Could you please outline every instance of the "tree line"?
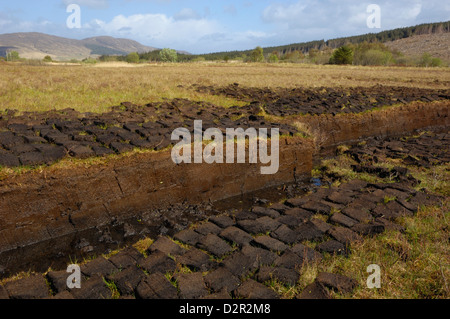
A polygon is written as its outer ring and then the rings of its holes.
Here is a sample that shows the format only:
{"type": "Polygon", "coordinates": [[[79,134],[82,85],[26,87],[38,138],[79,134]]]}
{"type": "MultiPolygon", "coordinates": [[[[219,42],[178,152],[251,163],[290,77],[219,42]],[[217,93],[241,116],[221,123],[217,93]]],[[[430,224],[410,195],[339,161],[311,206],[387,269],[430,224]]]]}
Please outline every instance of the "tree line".
{"type": "MultiPolygon", "coordinates": [[[[363,35],[333,39],[327,41],[323,40],[262,48],[258,47],[252,50],[234,51],[228,51],[195,55],[175,53],[174,49],[172,53],[173,58],[166,58],[169,49],[157,50],[140,54],[136,53],[120,56],[102,55],[99,61],[124,61],[136,63],[141,62],[190,62],[213,61],[224,61],[237,60],[245,62],[290,62],[297,63],[306,62],[318,64],[337,63],[340,59],[332,56],[338,48],[340,55],[347,47],[352,53],[352,64],[364,65],[415,64],[421,64],[416,61],[409,61],[398,52],[388,50],[384,43],[417,35],[450,32],[450,21],[445,22],[431,23],[363,35]]],[[[435,59],[433,64],[440,64],[435,59]]]]}

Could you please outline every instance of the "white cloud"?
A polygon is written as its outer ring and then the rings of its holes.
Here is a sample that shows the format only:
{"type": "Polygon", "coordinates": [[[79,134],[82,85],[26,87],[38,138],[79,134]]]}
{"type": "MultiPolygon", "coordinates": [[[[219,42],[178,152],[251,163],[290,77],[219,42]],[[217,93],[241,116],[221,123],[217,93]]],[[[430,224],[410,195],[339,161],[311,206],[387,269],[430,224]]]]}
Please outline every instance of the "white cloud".
{"type": "Polygon", "coordinates": [[[186,20],[197,20],[201,18],[199,14],[194,10],[190,8],[185,8],[183,9],[174,15],[174,20],[179,20],[177,21],[186,20]]]}
{"type": "Polygon", "coordinates": [[[0,27],[3,27],[11,24],[12,22],[11,20],[1,19],[0,17],[0,27]]]}
{"type": "Polygon", "coordinates": [[[110,21],[94,20],[82,26],[84,30],[94,32],[98,35],[108,35],[116,37],[123,37],[133,39],[147,45],[161,48],[168,47],[180,50],[184,50],[194,53],[201,53],[228,50],[241,49],[249,49],[261,44],[267,39],[274,35],[256,30],[239,31],[232,32],[215,20],[208,19],[195,14],[189,10],[182,10],[178,13],[181,14],[182,18],[178,14],[171,17],[164,14],[139,14],[128,16],[120,15],[116,16],[110,21]]]}
{"type": "Polygon", "coordinates": [[[392,25],[396,21],[399,23],[410,23],[416,20],[422,11],[422,5],[421,1],[411,1],[406,4],[399,9],[394,3],[387,3],[381,8],[382,12],[382,17],[384,16],[392,25]]]}
{"type": "Polygon", "coordinates": [[[47,19],[41,18],[35,21],[22,20],[12,15],[4,14],[0,12],[0,33],[5,33],[28,32],[47,32],[47,33],[51,30],[56,28],[55,24],[47,19]]]}
{"type": "Polygon", "coordinates": [[[116,36],[132,38],[149,45],[159,47],[170,47],[178,49],[191,49],[197,47],[199,40],[208,35],[220,32],[221,29],[217,22],[202,18],[192,19],[182,19],[168,16],[164,14],[138,14],[129,16],[119,15],[115,17],[109,22],[99,20],[95,20],[84,26],[94,30],[99,34],[104,33],[112,36],[116,36]]]}
{"type": "Polygon", "coordinates": [[[270,5],[263,10],[261,18],[267,24],[272,25],[277,35],[273,40],[278,44],[300,42],[314,40],[320,40],[326,37],[332,37],[339,29],[348,28],[348,22],[342,12],[342,5],[325,5],[321,2],[309,0],[292,3],[279,3],[270,5]]]}
{"type": "Polygon", "coordinates": [[[108,7],[109,6],[108,1],[109,0],[62,0],[63,5],[66,6],[70,5],[71,4],[78,4],[78,5],[96,9],[104,9],[108,7]]]}
{"type": "Polygon", "coordinates": [[[261,17],[263,22],[273,26],[282,37],[286,38],[297,35],[302,35],[304,39],[310,40],[323,39],[374,32],[373,28],[369,30],[366,23],[368,15],[366,11],[369,4],[376,3],[381,7],[381,13],[382,29],[385,30],[425,23],[448,20],[450,15],[449,8],[442,5],[440,0],[404,0],[392,1],[384,0],[355,2],[350,0],[327,0],[321,1],[303,0],[292,3],[278,3],[267,6],[263,11],[261,17]]]}

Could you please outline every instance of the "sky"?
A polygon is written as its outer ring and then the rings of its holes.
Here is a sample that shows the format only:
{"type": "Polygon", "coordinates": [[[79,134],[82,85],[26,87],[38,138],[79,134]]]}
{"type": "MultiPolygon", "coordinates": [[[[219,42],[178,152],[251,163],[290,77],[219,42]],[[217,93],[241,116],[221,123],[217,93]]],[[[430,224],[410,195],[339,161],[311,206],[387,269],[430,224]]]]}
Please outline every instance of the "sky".
{"type": "Polygon", "coordinates": [[[78,39],[104,35],[135,40],[145,45],[160,48],[172,48],[198,54],[214,52],[251,49],[257,46],[265,47],[371,33],[424,23],[450,21],[450,1],[440,0],[371,0],[367,1],[333,0],[200,0],[193,1],[187,0],[48,0],[44,1],[24,0],[9,1],[0,0],[0,33],[31,32],[40,32],[69,38],[78,39]],[[369,28],[367,21],[374,12],[366,10],[370,4],[376,4],[380,9],[380,28],[369,28]],[[79,6],[79,21],[79,28],[67,23],[67,19],[76,11],[67,12],[68,6],[74,4],[79,6]]]}

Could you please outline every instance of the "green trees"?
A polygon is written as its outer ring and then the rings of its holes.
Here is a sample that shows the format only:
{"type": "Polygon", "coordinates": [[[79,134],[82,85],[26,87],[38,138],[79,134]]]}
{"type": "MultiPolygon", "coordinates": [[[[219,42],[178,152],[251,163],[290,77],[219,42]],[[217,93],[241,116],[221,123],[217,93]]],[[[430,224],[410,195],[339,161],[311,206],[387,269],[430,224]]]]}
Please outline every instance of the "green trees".
{"type": "Polygon", "coordinates": [[[129,63],[139,63],[140,59],[138,53],[136,52],[132,52],[127,55],[126,60],[129,63]]]}
{"type": "Polygon", "coordinates": [[[272,52],[268,59],[269,63],[278,63],[279,61],[279,59],[278,52],[272,52]]]}
{"type": "Polygon", "coordinates": [[[177,52],[175,50],[167,48],[164,48],[159,54],[160,58],[162,62],[177,62],[178,58],[177,52]]]}
{"type": "Polygon", "coordinates": [[[43,58],[43,62],[53,62],[52,58],[50,58],[52,57],[48,55],[43,58]]]}
{"type": "Polygon", "coordinates": [[[6,59],[8,61],[16,61],[20,60],[20,57],[18,52],[16,51],[9,51],[11,52],[7,52],[6,59]]]}
{"type": "MultiPolygon", "coordinates": [[[[354,47],[354,56],[353,63],[356,65],[361,65],[365,66],[374,65],[388,65],[394,63],[394,56],[392,51],[382,43],[378,42],[371,43],[364,41],[354,47]]],[[[400,53],[396,53],[397,57],[400,53]]]]}
{"type": "Polygon", "coordinates": [[[334,51],[333,55],[330,59],[330,64],[349,64],[367,66],[376,66],[389,65],[395,63],[394,54],[396,57],[400,54],[392,51],[382,43],[376,42],[370,43],[366,41],[359,44],[347,44],[334,51]]]}
{"type": "Polygon", "coordinates": [[[333,54],[333,50],[330,48],[324,48],[323,50],[311,49],[309,52],[307,57],[303,60],[304,62],[318,65],[322,65],[330,63],[330,59],[333,54]]]}
{"type": "Polygon", "coordinates": [[[352,64],[353,62],[353,50],[348,46],[342,46],[334,52],[330,59],[330,64],[336,64],[343,65],[352,64]]]}
{"type": "Polygon", "coordinates": [[[441,59],[432,57],[431,54],[427,53],[424,53],[421,57],[418,63],[420,65],[418,66],[427,67],[438,67],[442,65],[442,63],[441,59]]]}
{"type": "Polygon", "coordinates": [[[392,60],[392,54],[389,52],[377,50],[369,50],[364,54],[363,59],[361,65],[389,65],[392,60]]]}
{"type": "Polygon", "coordinates": [[[305,57],[303,53],[300,51],[295,50],[285,54],[283,58],[283,60],[287,62],[298,63],[302,61],[305,57]]]}
{"type": "Polygon", "coordinates": [[[82,63],[87,64],[94,64],[98,63],[98,60],[90,57],[88,58],[86,58],[82,60],[82,63]]]}
{"type": "Polygon", "coordinates": [[[265,59],[264,56],[262,47],[258,46],[252,51],[252,52],[250,56],[250,60],[253,62],[264,62],[265,59]]]}
{"type": "Polygon", "coordinates": [[[431,66],[434,67],[440,67],[442,64],[442,60],[439,58],[437,58],[433,57],[431,62],[431,66]]]}

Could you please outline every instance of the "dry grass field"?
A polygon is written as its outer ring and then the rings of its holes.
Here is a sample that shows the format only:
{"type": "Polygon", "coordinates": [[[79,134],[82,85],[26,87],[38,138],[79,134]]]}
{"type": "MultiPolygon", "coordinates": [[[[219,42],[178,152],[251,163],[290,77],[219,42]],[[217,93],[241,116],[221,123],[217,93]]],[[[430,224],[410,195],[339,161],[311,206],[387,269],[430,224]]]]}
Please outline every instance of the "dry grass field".
{"type": "Polygon", "coordinates": [[[194,84],[224,86],[236,82],[244,86],[261,87],[299,87],[372,86],[378,84],[390,86],[400,86],[442,89],[450,87],[450,72],[448,68],[419,68],[336,66],[325,66],[286,64],[271,65],[267,64],[204,63],[178,64],[155,64],[133,67],[128,64],[115,64],[101,63],[91,66],[74,66],[60,65],[36,66],[2,63],[0,67],[0,111],[15,109],[22,111],[45,111],[55,109],[73,108],[81,112],[105,112],[110,107],[126,101],[138,104],[145,104],[165,99],[184,98],[199,101],[205,101],[224,106],[240,105],[238,101],[225,97],[199,93],[189,87],[194,84]]]}

